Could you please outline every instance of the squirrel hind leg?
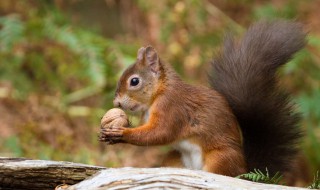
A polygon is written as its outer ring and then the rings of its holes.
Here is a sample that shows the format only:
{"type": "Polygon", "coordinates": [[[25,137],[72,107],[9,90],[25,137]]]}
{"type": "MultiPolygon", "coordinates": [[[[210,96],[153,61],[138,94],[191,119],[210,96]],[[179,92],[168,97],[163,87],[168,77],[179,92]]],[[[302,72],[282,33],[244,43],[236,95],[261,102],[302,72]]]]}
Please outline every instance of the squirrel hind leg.
{"type": "Polygon", "coordinates": [[[223,149],[217,150],[213,150],[207,153],[204,153],[204,163],[203,170],[208,172],[229,176],[234,177],[247,172],[247,169],[244,157],[242,151],[229,148],[225,148],[223,149]]]}

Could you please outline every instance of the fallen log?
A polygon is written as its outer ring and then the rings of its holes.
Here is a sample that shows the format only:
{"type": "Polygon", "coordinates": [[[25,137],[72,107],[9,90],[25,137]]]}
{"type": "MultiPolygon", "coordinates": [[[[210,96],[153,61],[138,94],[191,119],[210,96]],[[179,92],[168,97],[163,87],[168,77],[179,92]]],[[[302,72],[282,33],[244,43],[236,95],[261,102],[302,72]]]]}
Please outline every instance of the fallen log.
{"type": "Polygon", "coordinates": [[[48,161],[42,160],[29,160],[22,158],[6,158],[0,157],[0,189],[54,189],[85,190],[90,189],[94,190],[115,189],[133,189],[137,190],[144,189],[219,189],[227,190],[242,189],[251,189],[260,190],[264,189],[302,190],[305,188],[300,188],[266,184],[256,183],[248,181],[201,171],[173,168],[107,168],[82,164],[67,162],[48,161]],[[61,184],[68,184],[68,186],[56,187],[61,184]]]}
{"type": "Polygon", "coordinates": [[[140,190],[145,189],[204,189],[227,190],[266,190],[264,189],[273,190],[306,190],[303,188],[291,187],[258,183],[248,181],[201,171],[172,168],[121,168],[117,169],[108,169],[102,170],[90,178],[68,188],[68,190],[81,190],[94,189],[105,190],[128,189],[140,190]]]}
{"type": "Polygon", "coordinates": [[[30,160],[23,158],[8,158],[0,157],[0,189],[39,189],[43,190],[50,189],[54,189],[57,185],[65,183],[68,184],[75,184],[81,181],[94,174],[98,171],[107,168],[69,162],[48,161],[44,160],[30,160]]]}

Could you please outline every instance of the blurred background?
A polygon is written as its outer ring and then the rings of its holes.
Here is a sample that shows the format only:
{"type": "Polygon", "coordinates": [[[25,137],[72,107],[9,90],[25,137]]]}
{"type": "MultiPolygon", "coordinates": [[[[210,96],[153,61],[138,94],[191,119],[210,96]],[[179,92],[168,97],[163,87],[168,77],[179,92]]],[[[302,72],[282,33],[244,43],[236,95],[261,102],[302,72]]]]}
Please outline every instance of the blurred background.
{"type": "MultiPolygon", "coordinates": [[[[206,84],[206,69],[210,60],[219,51],[225,32],[231,32],[237,36],[241,35],[250,24],[260,19],[284,18],[297,20],[305,24],[305,30],[309,32],[307,47],[296,55],[294,59],[281,70],[280,74],[282,86],[291,93],[303,115],[301,126],[306,132],[306,137],[301,145],[312,170],[320,169],[320,13],[320,0],[275,0],[271,1],[261,0],[205,0],[201,1],[195,0],[165,0],[159,1],[137,0],[127,1],[121,0],[8,0],[0,3],[0,156],[72,161],[111,167],[133,166],[140,167],[157,167],[170,147],[139,147],[128,145],[107,146],[98,141],[97,134],[100,128],[100,120],[106,110],[111,108],[116,83],[123,70],[134,61],[139,47],[151,44],[156,48],[163,59],[172,64],[180,75],[187,81],[194,84],[206,84]]],[[[135,121],[135,117],[130,118],[135,121]]]]}

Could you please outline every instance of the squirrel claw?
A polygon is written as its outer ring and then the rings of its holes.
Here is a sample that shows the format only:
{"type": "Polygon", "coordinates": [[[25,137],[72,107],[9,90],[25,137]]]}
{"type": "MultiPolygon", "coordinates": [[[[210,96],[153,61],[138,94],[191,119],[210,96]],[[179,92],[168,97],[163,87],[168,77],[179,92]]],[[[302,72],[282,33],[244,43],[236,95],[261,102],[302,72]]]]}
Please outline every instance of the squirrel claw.
{"type": "Polygon", "coordinates": [[[111,126],[113,127],[103,128],[100,131],[99,137],[99,141],[106,142],[108,144],[115,144],[120,142],[121,140],[122,142],[123,132],[125,129],[125,127],[119,127],[111,126]]]}

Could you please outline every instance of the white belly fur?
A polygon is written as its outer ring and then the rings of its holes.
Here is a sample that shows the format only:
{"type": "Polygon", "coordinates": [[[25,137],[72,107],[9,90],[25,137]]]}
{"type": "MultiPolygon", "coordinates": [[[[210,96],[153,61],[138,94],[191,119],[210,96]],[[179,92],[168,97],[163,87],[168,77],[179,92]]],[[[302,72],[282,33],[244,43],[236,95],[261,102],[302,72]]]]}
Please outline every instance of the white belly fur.
{"type": "Polygon", "coordinates": [[[191,169],[200,170],[203,168],[203,164],[202,153],[200,146],[191,142],[187,140],[183,140],[173,145],[173,147],[181,153],[181,158],[183,163],[185,167],[191,169]]]}

